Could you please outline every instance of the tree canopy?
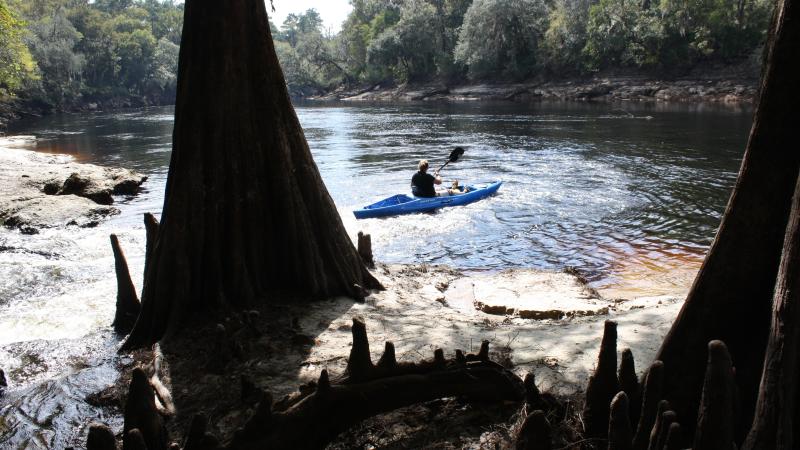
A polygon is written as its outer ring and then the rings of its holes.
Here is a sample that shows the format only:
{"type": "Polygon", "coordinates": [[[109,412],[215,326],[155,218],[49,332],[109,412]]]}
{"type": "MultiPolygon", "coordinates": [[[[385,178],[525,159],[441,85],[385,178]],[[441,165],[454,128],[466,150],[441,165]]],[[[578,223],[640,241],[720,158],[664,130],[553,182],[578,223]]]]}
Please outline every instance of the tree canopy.
{"type": "Polygon", "coordinates": [[[7,92],[31,99],[54,109],[65,109],[77,103],[117,97],[140,99],[140,103],[170,103],[174,100],[178,52],[183,16],[183,5],[169,0],[0,0],[0,74],[0,84],[7,92]]]}
{"type": "MultiPolygon", "coordinates": [[[[350,0],[353,9],[337,34],[325,28],[320,14],[314,9],[290,15],[280,24],[269,24],[291,94],[306,95],[327,91],[343,85],[396,84],[437,80],[452,82],[472,80],[517,81],[539,76],[579,76],[606,70],[636,70],[676,76],[702,63],[737,63],[751,59],[756,70],[772,6],[769,0],[506,0],[350,0]]],[[[184,5],[173,0],[0,0],[0,89],[7,93],[16,93],[58,109],[77,103],[117,97],[136,98],[140,104],[173,102],[175,90],[177,59],[184,5]]]]}
{"type": "Polygon", "coordinates": [[[291,91],[298,93],[323,91],[342,84],[371,84],[417,82],[433,80],[454,81],[478,80],[499,81],[517,81],[539,76],[578,76],[609,69],[649,71],[670,75],[681,74],[702,63],[735,63],[751,61],[756,71],[772,5],[768,0],[698,0],[690,2],[671,0],[350,0],[353,9],[338,34],[326,33],[317,12],[312,9],[300,14],[290,15],[282,25],[271,27],[291,91]]]}
{"type": "Polygon", "coordinates": [[[35,78],[35,64],[29,50],[22,40],[25,33],[25,24],[7,5],[4,0],[0,0],[0,97],[7,93],[16,91],[25,81],[35,78]]]}

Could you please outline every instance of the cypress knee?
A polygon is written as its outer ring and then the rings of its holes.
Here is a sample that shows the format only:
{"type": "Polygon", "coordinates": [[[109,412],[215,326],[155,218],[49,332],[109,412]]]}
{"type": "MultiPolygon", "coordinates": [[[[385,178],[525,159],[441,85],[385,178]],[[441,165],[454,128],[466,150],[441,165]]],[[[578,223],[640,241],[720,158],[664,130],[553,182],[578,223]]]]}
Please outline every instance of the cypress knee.
{"type": "Polygon", "coordinates": [[[661,361],[655,361],[650,367],[645,375],[642,392],[642,405],[640,419],[636,429],[633,445],[634,450],[647,450],[649,443],[651,430],[654,426],[659,415],[658,411],[661,395],[662,384],[663,380],[664,366],[661,361]]]}
{"type": "Polygon", "coordinates": [[[632,450],[632,445],[633,435],[628,408],[628,398],[626,393],[621,391],[614,398],[610,407],[610,417],[608,433],[608,450],[632,450]]]}
{"type": "Polygon", "coordinates": [[[110,238],[115,264],[115,271],[117,283],[117,293],[115,317],[113,322],[113,326],[116,332],[122,334],[128,333],[134,325],[140,311],[140,303],[133,284],[125,256],[121,248],[118,238],[115,234],[111,234],[110,238]]]}
{"type": "Polygon", "coordinates": [[[586,392],[586,398],[583,415],[587,436],[595,438],[606,438],[608,431],[610,405],[613,398],[619,391],[619,386],[617,378],[617,357],[616,353],[617,325],[614,321],[605,321],[604,330],[597,365],[594,374],[590,377],[586,392]]]}
{"type": "Polygon", "coordinates": [[[734,436],[734,384],[732,362],[726,346],[723,342],[716,340],[708,343],[708,361],[694,438],[693,450],[728,450],[735,447],[734,436]]]}
{"type": "Polygon", "coordinates": [[[545,416],[544,412],[540,410],[536,410],[527,416],[520,430],[516,446],[516,450],[550,450],[552,446],[551,430],[550,425],[545,416]]]}

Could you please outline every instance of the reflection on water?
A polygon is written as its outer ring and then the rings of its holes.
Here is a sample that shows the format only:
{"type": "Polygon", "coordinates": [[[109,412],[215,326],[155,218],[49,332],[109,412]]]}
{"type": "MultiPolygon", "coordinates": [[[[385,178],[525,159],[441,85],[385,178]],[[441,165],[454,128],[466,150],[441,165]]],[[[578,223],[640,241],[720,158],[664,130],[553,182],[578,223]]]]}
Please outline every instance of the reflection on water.
{"type": "MultiPolygon", "coordinates": [[[[371,234],[376,259],[386,262],[423,262],[448,264],[464,268],[526,267],[555,270],[574,266],[608,297],[681,293],[688,288],[713,237],[739,165],[751,119],[749,108],[740,110],[706,105],[615,105],[580,103],[466,104],[342,105],[301,105],[296,109],[320,170],[351,236],[362,230],[371,234]],[[356,221],[350,211],[385,197],[406,191],[418,160],[427,157],[436,168],[457,144],[468,150],[462,159],[443,170],[444,180],[466,183],[500,179],[505,182],[497,196],[462,207],[445,209],[435,213],[356,221]]],[[[16,132],[38,136],[37,150],[70,154],[80,161],[133,168],[150,176],[143,194],[131,200],[117,199],[122,213],[92,229],[45,230],[31,237],[0,228],[0,368],[21,365],[11,343],[79,337],[108,325],[112,321],[116,286],[108,235],[117,232],[128,257],[133,279],[140,288],[144,248],[143,212],[160,212],[171,146],[172,108],[156,108],[123,112],[54,116],[20,125],[16,132]]],[[[0,406],[26,412],[25,404],[61,389],[68,393],[42,403],[57,409],[79,390],[74,384],[107,382],[114,377],[99,366],[91,371],[69,365],[52,387],[25,394],[18,391],[0,406]]],[[[27,436],[44,436],[42,442],[65,442],[76,435],[54,434],[31,419],[27,436]]],[[[30,377],[12,375],[12,384],[22,390],[35,390],[30,377]]],[[[107,337],[104,345],[114,346],[113,337],[107,337]]],[[[43,424],[53,415],[42,414],[43,424]]]]}

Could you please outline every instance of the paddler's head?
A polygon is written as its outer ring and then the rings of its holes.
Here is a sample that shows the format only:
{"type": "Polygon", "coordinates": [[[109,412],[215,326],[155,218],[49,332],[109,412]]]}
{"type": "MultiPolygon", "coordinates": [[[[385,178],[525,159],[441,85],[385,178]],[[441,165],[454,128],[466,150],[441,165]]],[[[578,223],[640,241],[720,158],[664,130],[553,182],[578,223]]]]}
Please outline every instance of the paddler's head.
{"type": "Polygon", "coordinates": [[[428,171],[429,164],[427,160],[425,159],[421,159],[418,165],[419,172],[426,173],[427,169],[428,171]]]}

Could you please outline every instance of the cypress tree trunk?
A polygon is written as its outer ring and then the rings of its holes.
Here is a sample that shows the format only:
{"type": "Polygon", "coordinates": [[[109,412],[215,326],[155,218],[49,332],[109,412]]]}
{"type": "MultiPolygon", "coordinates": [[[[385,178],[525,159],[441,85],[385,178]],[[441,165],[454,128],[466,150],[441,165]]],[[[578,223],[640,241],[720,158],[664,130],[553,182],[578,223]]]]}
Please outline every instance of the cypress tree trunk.
{"type": "Polygon", "coordinates": [[[341,295],[364,297],[364,289],[381,287],[368,272],[351,242],[315,164],[290,100],[271,37],[263,0],[235,0],[215,1],[187,0],[185,6],[184,26],[180,51],[172,153],[161,222],[146,272],[142,296],[142,312],[124,348],[150,344],[173,332],[189,314],[229,306],[243,307],[268,300],[272,292],[290,291],[314,297],[341,295]]]}
{"type": "Polygon", "coordinates": [[[752,450],[790,450],[800,448],[800,421],[797,420],[799,395],[798,382],[800,378],[800,278],[798,274],[800,270],[800,180],[798,180],[794,196],[792,214],[786,235],[785,248],[776,289],[771,331],[767,351],[754,422],[743,449],[752,450]]]}
{"type": "MultiPolygon", "coordinates": [[[[800,154],[798,150],[796,109],[800,99],[796,83],[800,78],[800,67],[796,60],[799,52],[798,17],[791,4],[796,0],[781,0],[777,3],[766,51],[759,98],[749,139],[738,179],[716,237],[680,313],[663,343],[657,358],[665,363],[664,398],[670,401],[689,437],[693,434],[703,380],[707,342],[718,338],[727,344],[736,370],[736,379],[742,403],[742,415],[738,423],[749,424],[752,420],[770,326],[772,302],[794,187],[800,166],[800,154]]],[[[747,425],[737,427],[737,442],[741,442],[747,430],[747,425]]]]}

